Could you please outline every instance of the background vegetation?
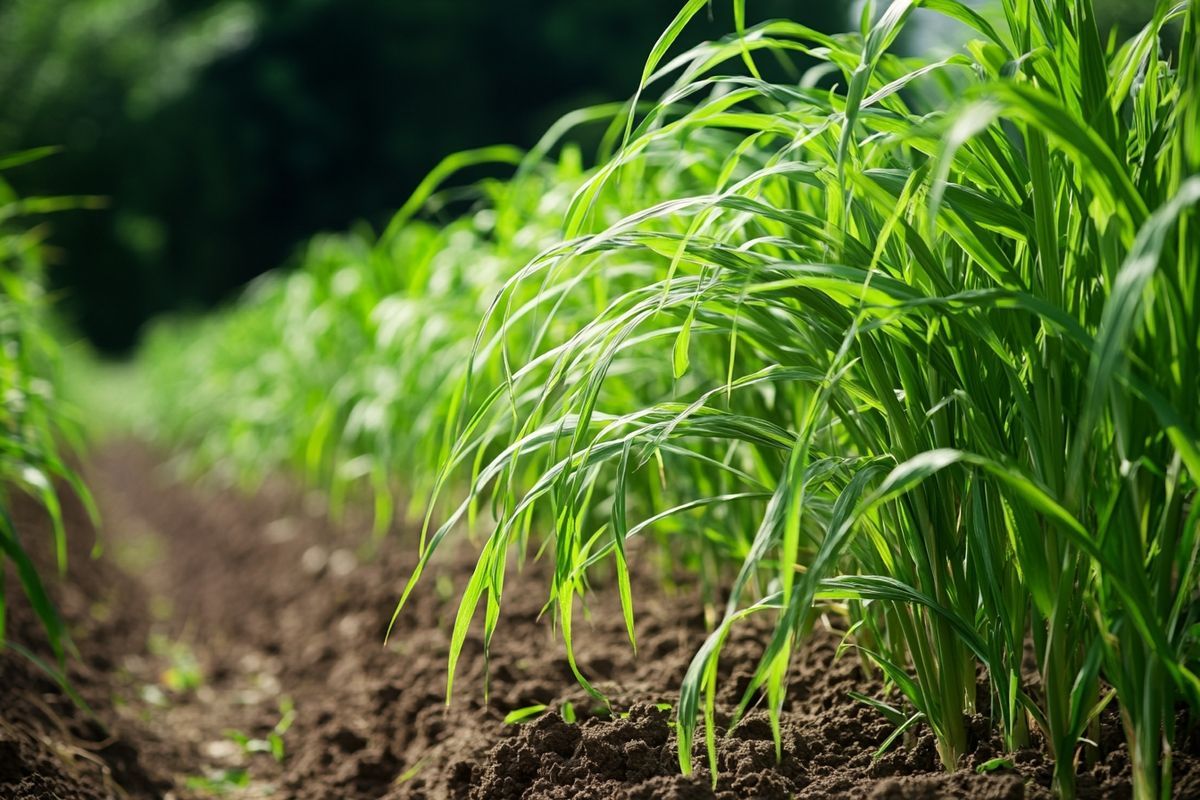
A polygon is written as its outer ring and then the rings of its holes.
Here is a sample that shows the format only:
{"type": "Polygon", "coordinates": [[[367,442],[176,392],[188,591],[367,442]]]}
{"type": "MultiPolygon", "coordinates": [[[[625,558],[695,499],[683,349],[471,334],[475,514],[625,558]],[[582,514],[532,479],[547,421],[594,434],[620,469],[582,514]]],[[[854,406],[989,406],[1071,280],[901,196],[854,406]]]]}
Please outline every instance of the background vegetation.
{"type": "MultiPolygon", "coordinates": [[[[22,173],[22,190],[33,194],[85,193],[110,197],[108,211],[64,215],[56,220],[51,280],[71,321],[95,344],[110,353],[128,350],[143,322],[164,310],[208,308],[254,276],[283,263],[304,239],[321,230],[344,228],[362,219],[381,226],[437,161],[452,151],[502,142],[529,147],[555,118],[578,106],[625,98],[636,79],[646,51],[677,9],[675,0],[613,0],[603,4],[469,0],[11,0],[0,5],[0,88],[6,103],[0,122],[0,152],[44,145],[62,145],[63,153],[22,173]]],[[[732,27],[729,8],[720,3],[686,35],[694,42],[732,27]]],[[[845,12],[834,3],[809,7],[803,16],[818,27],[841,26],[845,12]]],[[[793,13],[792,2],[765,0],[751,10],[754,20],[793,13]]]]}
{"type": "Polygon", "coordinates": [[[5,634],[6,605],[4,583],[11,574],[17,579],[44,628],[53,651],[61,661],[69,650],[69,637],[47,593],[42,578],[26,550],[30,542],[22,536],[12,512],[14,494],[30,494],[51,519],[58,568],[66,571],[67,537],[59,496],[62,490],[74,490],[90,509],[90,497],[62,452],[64,442],[77,442],[76,423],[59,395],[59,348],[43,282],[42,251],[47,230],[43,215],[90,204],[87,198],[47,197],[22,198],[10,186],[7,175],[47,155],[43,150],[0,155],[0,647],[12,646],[34,659],[23,647],[7,641],[5,634]]]}

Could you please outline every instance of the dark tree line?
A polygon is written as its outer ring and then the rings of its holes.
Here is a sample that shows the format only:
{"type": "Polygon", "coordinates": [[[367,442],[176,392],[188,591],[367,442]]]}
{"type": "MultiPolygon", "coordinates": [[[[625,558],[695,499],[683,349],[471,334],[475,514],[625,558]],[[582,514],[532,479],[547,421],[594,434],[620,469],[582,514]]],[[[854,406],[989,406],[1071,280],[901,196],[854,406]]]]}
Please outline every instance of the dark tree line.
{"type": "MultiPolygon", "coordinates": [[[[72,212],[54,217],[52,276],[68,318],[98,347],[114,353],[129,348],[146,319],[165,310],[210,307],[253,276],[285,262],[298,243],[318,230],[344,228],[360,219],[379,226],[440,157],[459,149],[501,142],[529,146],[557,116],[583,104],[628,98],[650,47],[680,6],[679,0],[504,0],[9,0],[0,3],[0,89],[6,99],[0,126],[0,151],[46,144],[61,144],[64,152],[12,175],[22,192],[97,194],[110,198],[106,210],[72,212]]],[[[842,27],[840,3],[808,4],[766,0],[750,4],[754,19],[803,13],[815,27],[842,27]]],[[[715,0],[710,17],[698,19],[687,38],[695,42],[733,29],[728,3],[715,0]]]]}

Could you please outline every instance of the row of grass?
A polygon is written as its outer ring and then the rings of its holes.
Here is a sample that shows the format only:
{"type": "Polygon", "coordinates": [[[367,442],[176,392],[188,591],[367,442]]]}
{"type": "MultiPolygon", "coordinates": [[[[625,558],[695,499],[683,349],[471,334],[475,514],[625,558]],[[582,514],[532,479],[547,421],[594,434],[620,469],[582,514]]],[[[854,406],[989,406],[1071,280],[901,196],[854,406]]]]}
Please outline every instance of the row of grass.
{"type": "Polygon", "coordinates": [[[859,31],[831,36],[782,19],[746,28],[741,0],[732,36],[668,58],[675,38],[706,1],[690,0],[654,48],[632,103],[574,114],[523,157],[503,148],[462,155],[437,170],[381,238],[361,234],[315,239],[300,271],[265,282],[229,313],[197,325],[163,327],[143,359],[159,399],[147,417],[166,440],[190,443],[195,458],[251,478],[285,465],[301,470],[335,497],[373,496],[380,531],[392,518],[396,485],[406,486],[425,521],[421,563],[403,594],[406,599],[438,546],[463,526],[478,532],[479,564],[464,592],[451,641],[449,690],[470,622],[482,610],[488,640],[497,626],[508,559],[544,551],[554,561],[549,596],[577,679],[599,697],[573,659],[573,622],[594,578],[616,583],[634,648],[637,614],[628,573],[656,551],[697,572],[713,606],[713,632],[688,669],[677,708],[681,770],[693,769],[693,750],[715,752],[717,660],[731,629],[749,616],[767,616],[774,629],[733,723],[753,704],[764,704],[778,728],[791,657],[823,607],[845,614],[852,644],[889,686],[879,708],[932,730],[947,770],[967,752],[967,716],[985,711],[1010,751],[1038,742],[1055,758],[1055,789],[1072,798],[1077,768],[1098,756],[1099,714],[1115,702],[1125,729],[1138,799],[1169,792],[1179,709],[1199,710],[1197,570],[1200,538],[1200,86],[1200,6],[1162,1],[1144,30],[1120,43],[1098,29],[1090,0],[1006,0],[983,12],[955,0],[895,1],[876,14],[868,2],[859,31]],[[967,42],[947,57],[918,58],[891,52],[903,26],[932,13],[953,19],[967,42]],[[450,192],[433,191],[450,171],[483,160],[514,161],[515,177],[450,192]],[[555,143],[576,124],[608,125],[598,168],[582,170],[575,150],[555,143]],[[446,225],[415,220],[431,200],[474,204],[446,225]],[[986,674],[988,703],[977,709],[977,675],[986,674]],[[661,545],[627,550],[636,537],[661,545]]]}
{"type": "Polygon", "coordinates": [[[582,177],[579,154],[570,147],[552,164],[540,164],[516,181],[484,181],[449,193],[437,193],[442,180],[463,168],[498,163],[508,170],[524,158],[514,147],[494,147],[453,156],[437,169],[382,236],[365,229],[315,237],[297,254],[303,268],[289,274],[268,274],[251,285],[229,313],[163,321],[148,332],[139,358],[140,378],[151,391],[124,414],[137,431],[155,440],[188,444],[179,456],[186,471],[209,471],[226,482],[250,487],[279,469],[299,474],[329,493],[335,513],[343,508],[346,496],[371,497],[376,531],[386,531],[400,502],[411,499],[419,509],[431,486],[461,371],[471,354],[472,334],[490,299],[513,273],[510,265],[528,260],[555,238],[557,221],[582,177]],[[413,220],[414,212],[446,203],[470,209],[446,223],[413,220]]]}
{"type": "Polygon", "coordinates": [[[90,496],[74,469],[64,457],[63,446],[75,440],[76,427],[59,396],[59,347],[50,318],[44,282],[43,251],[49,228],[41,219],[45,214],[89,203],[81,198],[21,198],[5,177],[9,171],[48,155],[48,149],[0,155],[0,648],[12,647],[37,660],[32,651],[6,638],[6,580],[15,575],[45,632],[50,647],[61,664],[70,649],[69,635],[47,592],[45,582],[28,551],[30,540],[19,531],[10,509],[16,494],[28,494],[41,506],[51,523],[55,558],[60,573],[66,572],[67,533],[59,493],[65,488],[77,494],[87,508],[92,511],[90,496]]]}

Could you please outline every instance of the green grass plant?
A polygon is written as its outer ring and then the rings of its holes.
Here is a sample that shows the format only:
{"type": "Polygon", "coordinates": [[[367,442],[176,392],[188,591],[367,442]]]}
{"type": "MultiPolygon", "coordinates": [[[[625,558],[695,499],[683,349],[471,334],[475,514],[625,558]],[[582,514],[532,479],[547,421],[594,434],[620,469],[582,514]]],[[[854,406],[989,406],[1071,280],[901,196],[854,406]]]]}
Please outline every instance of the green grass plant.
{"type": "MultiPolygon", "coordinates": [[[[502,340],[513,334],[509,297],[534,282],[551,319],[564,283],[605,284],[635,265],[645,277],[631,292],[611,292],[595,318],[510,369],[506,382],[461,427],[453,463],[480,463],[465,510],[482,495],[499,514],[461,608],[450,666],[479,603],[490,631],[498,615],[509,543],[529,529],[536,508],[552,530],[556,566],[551,593],[570,659],[573,611],[592,563],[611,556],[625,598],[631,504],[642,519],[746,503],[757,511],[757,525],[696,523],[694,534],[714,538],[717,556],[743,552],[722,621],[691,665],[679,703],[681,768],[690,771],[698,719],[714,752],[713,692],[720,649],[731,626],[749,614],[770,614],[776,628],[740,709],[763,698],[777,724],[792,653],[812,623],[814,600],[850,601],[857,645],[934,731],[945,767],[955,769],[967,745],[966,716],[975,711],[977,669],[987,670],[992,717],[1011,749],[1025,745],[1034,726],[1056,760],[1055,787],[1072,797],[1077,761],[1091,757],[1088,733],[1115,692],[1126,728],[1138,797],[1156,797],[1169,780],[1176,705],[1200,701],[1194,668],[1197,442],[1197,200],[1194,69],[1196,10],[1162,3],[1142,33],[1123,45],[1101,39],[1089,3],[1006,2],[991,20],[956,2],[893,3],[855,34],[829,37],[787,22],[766,23],[657,67],[676,30],[704,4],[690,3],[650,57],[645,77],[669,84],[660,103],[631,120],[622,149],[579,190],[566,219],[566,242],[541,254],[512,279],[484,326],[502,340]],[[929,63],[888,52],[900,30],[916,11],[948,14],[972,30],[966,51],[929,63]],[[752,66],[757,51],[800,52],[823,63],[836,85],[766,83],[752,66]],[[645,208],[614,222],[602,214],[628,192],[646,192],[645,208]],[[1160,29],[1183,18],[1180,52],[1159,49],[1160,29]],[[1027,641],[1037,655],[1037,687],[1021,669],[1027,641]],[[499,436],[508,447],[492,459],[479,458],[499,436]],[[660,486],[631,498],[630,485],[647,479],[660,486]],[[744,60],[750,75],[727,71],[744,60]]],[[[429,538],[435,546],[457,520],[453,517],[429,538]]]]}
{"type": "Polygon", "coordinates": [[[59,348],[48,313],[48,301],[44,284],[43,250],[48,227],[36,220],[44,214],[94,202],[79,198],[21,198],[5,177],[9,171],[49,154],[47,149],[0,155],[0,646],[13,646],[34,657],[23,645],[5,641],[6,610],[5,579],[14,573],[45,632],[52,650],[61,662],[70,645],[66,629],[46,589],[45,582],[29,553],[11,512],[12,499],[18,492],[32,496],[49,517],[53,536],[53,549],[60,574],[66,571],[68,537],[59,493],[64,486],[75,492],[94,515],[89,493],[64,455],[63,444],[76,440],[76,424],[58,394],[59,348]]]}

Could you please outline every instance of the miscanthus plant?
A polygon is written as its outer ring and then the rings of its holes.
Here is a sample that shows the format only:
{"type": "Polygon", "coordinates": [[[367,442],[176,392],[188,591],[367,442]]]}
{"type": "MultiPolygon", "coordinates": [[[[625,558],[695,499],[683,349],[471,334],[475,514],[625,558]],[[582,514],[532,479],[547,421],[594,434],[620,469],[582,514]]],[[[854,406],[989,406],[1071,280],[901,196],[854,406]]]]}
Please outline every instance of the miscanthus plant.
{"type": "Polygon", "coordinates": [[[18,492],[30,495],[42,506],[50,521],[58,570],[66,571],[67,537],[59,494],[63,486],[76,493],[91,512],[90,495],[71,466],[64,460],[62,444],[73,437],[74,426],[57,393],[59,348],[47,322],[47,300],[43,284],[41,252],[47,229],[34,221],[40,215],[88,202],[77,198],[21,198],[2,175],[6,171],[47,155],[47,149],[0,155],[0,648],[11,646],[32,657],[24,647],[5,639],[6,598],[4,582],[15,576],[44,629],[52,650],[61,662],[71,644],[63,624],[46,590],[45,581],[27,552],[28,540],[22,538],[11,513],[11,500],[18,492]]]}
{"type": "Polygon", "coordinates": [[[660,553],[700,574],[714,630],[688,669],[677,708],[681,770],[716,745],[716,666],[729,631],[753,615],[773,623],[761,661],[733,719],[762,703],[778,726],[791,659],[823,606],[845,611],[849,641],[889,686],[879,706],[933,730],[945,768],[956,768],[967,748],[966,716],[986,711],[1008,749],[1039,743],[1054,757],[1056,789],[1070,798],[1078,765],[1098,756],[1099,714],[1115,703],[1124,725],[1139,799],[1169,792],[1178,711],[1200,709],[1197,657],[1200,442],[1200,8],[1164,1],[1134,38],[1118,43],[1097,26],[1091,0],[1004,0],[985,12],[953,0],[867,4],[858,32],[829,36],[785,19],[747,27],[741,0],[734,0],[735,34],[672,56],[674,40],[706,0],[689,0],[654,48],[632,103],[572,114],[528,155],[502,148],[461,155],[434,172],[384,234],[317,238],[303,254],[303,270],[259,284],[241,305],[214,321],[157,333],[144,359],[157,400],[148,416],[165,439],[190,442],[199,461],[252,478],[280,465],[300,469],[337,500],[366,487],[381,530],[392,516],[396,485],[404,485],[428,511],[419,562],[400,607],[439,545],[463,526],[475,529],[481,553],[452,630],[448,693],[471,620],[482,612],[487,640],[497,627],[508,561],[543,552],[554,561],[549,599],[576,677],[599,697],[573,656],[574,623],[593,581],[616,583],[632,647],[638,630],[629,574],[660,553]],[[956,23],[966,44],[946,56],[914,58],[896,52],[906,25],[935,14],[956,23]],[[572,124],[610,122],[598,167],[585,172],[573,148],[546,158],[572,124]],[[514,179],[435,192],[454,169],[486,160],[518,164],[514,179]],[[466,199],[471,210],[443,226],[414,219],[418,209],[466,199]],[[986,704],[976,707],[978,675],[986,676],[986,704]]]}
{"type": "Polygon", "coordinates": [[[453,442],[436,487],[471,486],[461,506],[423,540],[423,564],[459,522],[491,509],[477,569],[465,590],[451,643],[450,680],[470,622],[481,606],[489,639],[500,613],[506,562],[532,535],[549,537],[554,565],[550,595],[573,670],[594,693],[572,654],[573,620],[595,567],[609,562],[621,595],[630,641],[637,642],[627,543],[652,533],[728,590],[723,613],[687,673],[678,706],[680,768],[689,772],[701,719],[710,756],[715,751],[714,688],[721,648],[731,628],[752,614],[772,619],[774,631],[735,717],[760,701],[778,724],[791,657],[812,624],[814,604],[835,600],[848,608],[854,644],[934,735],[947,770],[964,755],[980,667],[987,678],[990,717],[1012,750],[1038,736],[1054,758],[1056,790],[1070,798],[1078,763],[1095,757],[1099,713],[1112,701],[1120,708],[1139,799],[1168,791],[1178,708],[1200,709],[1196,662],[1200,369],[1200,7],[1164,2],[1132,40],[1115,43],[1097,28],[1090,0],[1007,0],[986,15],[954,0],[896,1],[851,34],[829,36],[788,21],[769,22],[665,60],[672,39],[705,2],[693,0],[654,47],[637,100],[652,86],[662,93],[646,113],[630,114],[622,145],[576,192],[565,217],[565,235],[510,277],[483,320],[453,418],[453,442]],[[891,46],[917,13],[946,15],[967,30],[967,45],[938,61],[897,55],[891,46]],[[810,67],[784,82],[761,77],[792,58],[810,67]],[[1179,33],[1178,50],[1161,44],[1167,27],[1179,33]],[[1036,675],[1022,664],[1031,647],[1036,675]]]}

